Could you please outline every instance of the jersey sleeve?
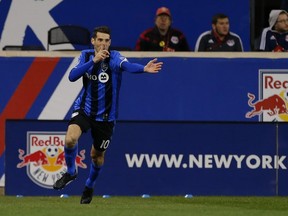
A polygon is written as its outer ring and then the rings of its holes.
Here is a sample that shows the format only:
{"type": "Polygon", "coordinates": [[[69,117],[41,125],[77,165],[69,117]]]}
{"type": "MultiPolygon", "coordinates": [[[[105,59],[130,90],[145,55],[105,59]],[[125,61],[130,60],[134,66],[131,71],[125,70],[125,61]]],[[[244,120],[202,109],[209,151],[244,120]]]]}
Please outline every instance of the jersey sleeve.
{"type": "Polygon", "coordinates": [[[205,32],[201,34],[197,39],[194,51],[196,52],[201,51],[206,51],[206,39],[208,32],[205,32]]]}
{"type": "Polygon", "coordinates": [[[236,43],[237,47],[236,45],[236,51],[243,52],[244,50],[241,38],[239,37],[237,37],[237,45],[236,43]]]}
{"type": "Polygon", "coordinates": [[[144,66],[140,64],[136,63],[131,63],[127,61],[126,61],[122,63],[121,68],[125,71],[132,73],[140,73],[144,72],[144,66]]]}
{"type": "Polygon", "coordinates": [[[117,51],[114,51],[110,53],[113,55],[113,59],[114,67],[116,67],[122,71],[124,71],[132,73],[139,73],[144,72],[144,66],[140,64],[136,63],[133,63],[129,62],[127,58],[123,56],[117,51]]]}
{"type": "Polygon", "coordinates": [[[263,29],[261,34],[260,43],[259,50],[260,50],[264,51],[266,48],[267,38],[270,37],[266,35],[270,33],[268,33],[270,29],[268,26],[267,28],[263,29]]]}
{"type": "Polygon", "coordinates": [[[77,80],[84,75],[84,74],[93,64],[94,63],[92,59],[87,62],[85,62],[86,55],[85,52],[81,52],[81,53],[78,59],[78,63],[76,65],[70,72],[69,76],[69,80],[73,82],[77,80]]]}

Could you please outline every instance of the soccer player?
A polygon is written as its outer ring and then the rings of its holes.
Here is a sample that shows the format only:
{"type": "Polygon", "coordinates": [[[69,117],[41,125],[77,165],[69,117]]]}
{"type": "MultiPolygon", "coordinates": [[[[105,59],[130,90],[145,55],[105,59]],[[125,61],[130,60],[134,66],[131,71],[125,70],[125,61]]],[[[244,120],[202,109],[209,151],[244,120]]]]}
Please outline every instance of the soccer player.
{"type": "Polygon", "coordinates": [[[150,61],[145,65],[135,63],[131,63],[117,51],[109,49],[111,42],[110,29],[106,25],[95,28],[91,38],[91,42],[95,49],[83,50],[80,55],[78,64],[72,69],[69,75],[69,80],[73,82],[83,77],[83,87],[79,95],[74,104],[74,110],[70,120],[65,139],[65,145],[64,149],[67,168],[67,172],[59,179],[54,183],[53,188],[57,190],[63,189],[67,184],[76,179],[77,175],[75,161],[78,150],[78,140],[82,134],[91,129],[91,133],[93,140],[93,144],[91,148],[91,159],[90,172],[83,191],[80,204],[89,204],[92,200],[95,182],[104,163],[104,155],[110,143],[113,132],[118,110],[118,99],[122,75],[123,71],[135,73],[139,72],[156,73],[161,70],[163,62],[157,62],[156,58],[150,61]]]}

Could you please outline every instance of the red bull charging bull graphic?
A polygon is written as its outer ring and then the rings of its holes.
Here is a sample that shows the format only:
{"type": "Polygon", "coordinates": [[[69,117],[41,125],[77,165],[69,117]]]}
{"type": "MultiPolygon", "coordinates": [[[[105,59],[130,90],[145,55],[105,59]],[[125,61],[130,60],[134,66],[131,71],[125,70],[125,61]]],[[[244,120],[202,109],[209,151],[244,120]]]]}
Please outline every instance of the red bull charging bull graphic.
{"type": "Polygon", "coordinates": [[[279,122],[288,121],[288,70],[259,70],[259,98],[257,101],[255,94],[249,92],[247,95],[248,97],[248,105],[253,109],[246,113],[245,118],[251,118],[255,116],[259,116],[259,121],[272,122],[279,122]]]}
{"type": "MultiPolygon", "coordinates": [[[[27,131],[27,151],[22,149],[18,149],[19,157],[20,161],[17,165],[17,168],[21,168],[26,167],[28,177],[36,184],[40,186],[45,188],[52,189],[52,186],[57,179],[66,171],[66,166],[64,154],[64,148],[65,132],[35,132],[27,131]]],[[[85,150],[81,150],[79,155],[77,155],[76,160],[76,167],[82,168],[86,170],[87,166],[83,161],[85,158],[85,150]]]]}

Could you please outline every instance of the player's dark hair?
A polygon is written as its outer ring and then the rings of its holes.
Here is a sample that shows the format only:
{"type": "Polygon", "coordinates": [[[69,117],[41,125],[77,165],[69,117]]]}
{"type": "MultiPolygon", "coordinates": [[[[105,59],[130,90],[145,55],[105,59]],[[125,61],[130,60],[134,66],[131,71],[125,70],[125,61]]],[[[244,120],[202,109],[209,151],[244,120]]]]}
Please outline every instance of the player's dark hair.
{"type": "Polygon", "coordinates": [[[216,24],[219,18],[220,19],[228,18],[228,16],[224,14],[220,13],[215,15],[212,17],[212,24],[216,24]]]}
{"type": "Polygon", "coordinates": [[[110,35],[111,38],[111,32],[109,27],[105,26],[98,26],[100,27],[96,27],[93,31],[92,36],[92,38],[96,38],[97,32],[105,33],[110,35]]]}

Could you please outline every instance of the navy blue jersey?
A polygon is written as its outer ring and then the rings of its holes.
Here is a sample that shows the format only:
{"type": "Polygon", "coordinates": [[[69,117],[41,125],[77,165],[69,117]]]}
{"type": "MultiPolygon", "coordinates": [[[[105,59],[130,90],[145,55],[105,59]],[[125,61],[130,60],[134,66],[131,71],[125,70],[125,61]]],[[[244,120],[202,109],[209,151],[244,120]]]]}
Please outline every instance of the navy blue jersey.
{"type": "MultiPolygon", "coordinates": [[[[70,75],[71,77],[72,72],[77,69],[82,73],[77,72],[83,79],[83,87],[79,95],[74,104],[74,111],[80,109],[84,111],[88,116],[98,121],[112,121],[116,120],[118,112],[118,102],[120,86],[121,86],[122,74],[123,69],[120,68],[123,63],[129,61],[117,51],[110,51],[110,57],[101,62],[95,63],[92,60],[95,55],[94,50],[85,50],[81,52],[78,64],[71,70],[70,75]]],[[[69,76],[70,81],[76,81],[79,77],[71,79],[69,76]]],[[[139,69],[143,71],[143,65],[139,69]]]]}
{"type": "Polygon", "coordinates": [[[213,51],[220,52],[218,51],[229,52],[237,51],[239,52],[243,51],[243,47],[241,38],[236,34],[230,31],[223,41],[219,40],[215,35],[213,31],[206,31],[199,36],[196,42],[195,49],[196,52],[201,51],[213,51]]]}
{"type": "Polygon", "coordinates": [[[288,32],[283,33],[279,33],[269,28],[265,28],[262,33],[260,45],[260,50],[269,51],[273,51],[277,46],[281,46],[286,52],[288,49],[288,32]]]}

